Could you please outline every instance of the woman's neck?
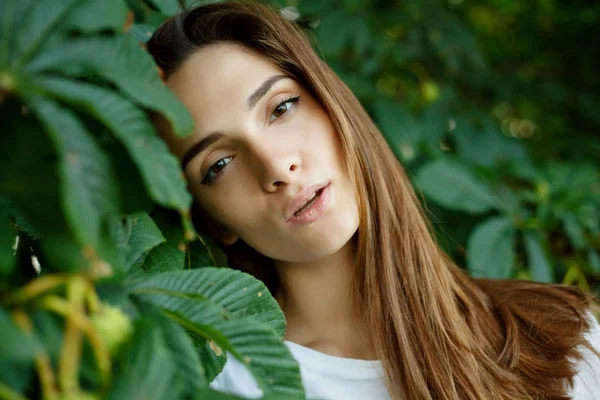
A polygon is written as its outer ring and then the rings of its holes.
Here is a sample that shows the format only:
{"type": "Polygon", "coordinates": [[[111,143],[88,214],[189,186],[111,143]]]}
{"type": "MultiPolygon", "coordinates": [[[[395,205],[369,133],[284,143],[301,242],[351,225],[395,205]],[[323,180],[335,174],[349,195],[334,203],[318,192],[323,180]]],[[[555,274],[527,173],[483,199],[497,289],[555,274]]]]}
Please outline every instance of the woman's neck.
{"type": "Polygon", "coordinates": [[[372,355],[366,350],[367,346],[363,336],[366,332],[362,317],[353,306],[351,284],[353,273],[355,251],[351,240],[337,252],[327,257],[313,262],[301,263],[276,263],[276,268],[280,278],[281,284],[275,296],[286,317],[287,325],[285,339],[328,354],[350,358],[372,359],[372,355]]]}

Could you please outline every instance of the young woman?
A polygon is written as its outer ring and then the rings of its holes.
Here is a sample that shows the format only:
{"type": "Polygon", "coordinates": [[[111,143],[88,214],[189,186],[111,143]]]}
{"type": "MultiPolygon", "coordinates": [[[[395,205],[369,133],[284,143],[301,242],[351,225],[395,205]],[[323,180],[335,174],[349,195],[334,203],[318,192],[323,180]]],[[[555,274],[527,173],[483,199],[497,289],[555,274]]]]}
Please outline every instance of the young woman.
{"type": "MultiPolygon", "coordinates": [[[[190,111],[196,123],[192,136],[176,139],[163,122],[159,129],[173,153],[180,157],[195,202],[193,213],[199,229],[205,229],[221,241],[233,267],[249,272],[266,283],[284,312],[287,322],[285,342],[299,362],[307,396],[334,399],[553,399],[600,399],[600,364],[596,348],[600,349],[600,328],[588,310],[593,298],[572,287],[511,280],[470,279],[438,246],[407,175],[370,118],[346,85],[317,57],[302,30],[269,7],[256,3],[221,2],[188,10],[162,24],[146,46],[166,76],[164,80],[190,111]]],[[[244,366],[231,357],[211,387],[251,398],[262,394],[244,366]]]]}

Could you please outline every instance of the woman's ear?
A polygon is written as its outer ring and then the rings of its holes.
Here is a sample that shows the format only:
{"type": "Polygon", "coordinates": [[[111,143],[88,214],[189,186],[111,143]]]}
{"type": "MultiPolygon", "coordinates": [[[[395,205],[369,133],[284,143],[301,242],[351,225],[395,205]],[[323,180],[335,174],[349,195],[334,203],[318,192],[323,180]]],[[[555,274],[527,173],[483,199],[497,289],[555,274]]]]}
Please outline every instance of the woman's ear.
{"type": "Polygon", "coordinates": [[[233,244],[237,242],[239,240],[239,236],[233,232],[232,232],[228,230],[224,230],[224,231],[220,233],[220,239],[223,244],[228,246],[233,244]]]}

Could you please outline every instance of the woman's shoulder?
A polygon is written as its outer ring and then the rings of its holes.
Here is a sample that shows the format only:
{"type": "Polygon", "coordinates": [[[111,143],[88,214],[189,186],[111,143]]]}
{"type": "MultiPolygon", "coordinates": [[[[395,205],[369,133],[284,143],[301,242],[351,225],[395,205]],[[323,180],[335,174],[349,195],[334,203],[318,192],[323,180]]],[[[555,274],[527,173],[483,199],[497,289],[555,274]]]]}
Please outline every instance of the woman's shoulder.
{"type": "MultiPolygon", "coordinates": [[[[600,358],[589,349],[583,346],[580,351],[582,357],[576,364],[577,373],[574,378],[574,386],[571,394],[574,400],[596,400],[600,399],[600,358]]],[[[600,352],[600,324],[592,313],[588,311],[587,316],[590,325],[590,329],[585,333],[585,337],[593,348],[600,352]]]]}

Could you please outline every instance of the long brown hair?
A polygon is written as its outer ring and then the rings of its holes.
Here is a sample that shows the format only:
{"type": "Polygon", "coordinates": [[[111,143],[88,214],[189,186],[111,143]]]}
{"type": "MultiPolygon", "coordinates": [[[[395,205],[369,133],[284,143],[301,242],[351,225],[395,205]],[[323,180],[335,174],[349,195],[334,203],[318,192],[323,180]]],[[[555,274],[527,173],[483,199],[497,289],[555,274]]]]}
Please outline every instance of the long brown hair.
{"type": "MultiPolygon", "coordinates": [[[[357,253],[353,279],[353,300],[371,330],[367,342],[384,366],[386,384],[393,399],[568,399],[567,392],[572,387],[576,361],[582,358],[582,346],[599,355],[582,334],[591,328],[585,316],[594,298],[573,287],[512,280],[472,279],[447,256],[436,242],[432,228],[405,171],[377,128],[352,92],[313,51],[309,38],[298,25],[283,17],[274,8],[255,2],[227,1],[186,10],[165,22],[154,34],[146,46],[167,77],[200,47],[223,41],[237,42],[264,56],[312,92],[328,113],[339,134],[358,199],[360,214],[359,229],[355,237],[357,253]]],[[[279,283],[270,261],[240,241],[239,247],[224,247],[232,267],[247,271],[265,282],[273,294],[279,283]]],[[[196,204],[193,211],[199,229],[214,228],[214,223],[196,204]]]]}

